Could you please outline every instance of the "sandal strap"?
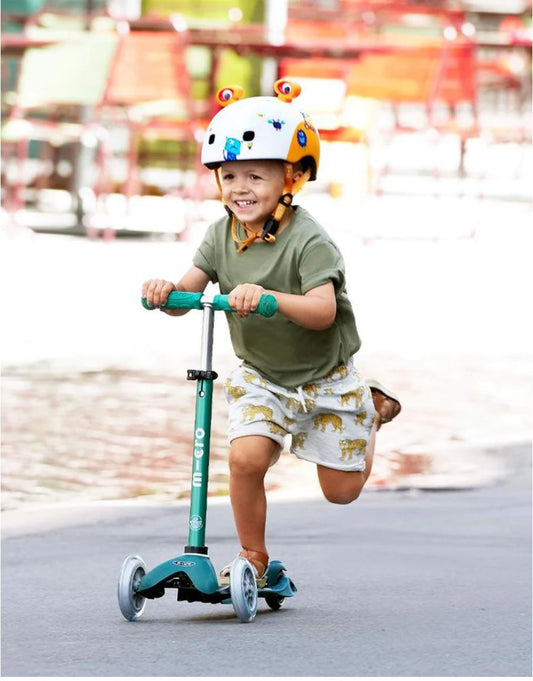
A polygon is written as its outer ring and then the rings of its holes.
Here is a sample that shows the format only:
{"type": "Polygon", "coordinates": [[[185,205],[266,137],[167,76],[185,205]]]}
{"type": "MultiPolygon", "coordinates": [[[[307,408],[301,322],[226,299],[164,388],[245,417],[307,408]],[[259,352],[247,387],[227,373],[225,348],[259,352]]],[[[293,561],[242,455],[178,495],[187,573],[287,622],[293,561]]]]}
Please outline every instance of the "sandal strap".
{"type": "Polygon", "coordinates": [[[401,411],[401,404],[397,396],[378,382],[374,380],[367,380],[367,384],[371,391],[374,404],[376,410],[375,421],[377,431],[384,424],[391,422],[401,411]]]}
{"type": "Polygon", "coordinates": [[[263,552],[244,548],[238,555],[245,558],[250,562],[257,572],[257,577],[259,578],[263,577],[266,572],[269,560],[269,555],[263,552]]]}

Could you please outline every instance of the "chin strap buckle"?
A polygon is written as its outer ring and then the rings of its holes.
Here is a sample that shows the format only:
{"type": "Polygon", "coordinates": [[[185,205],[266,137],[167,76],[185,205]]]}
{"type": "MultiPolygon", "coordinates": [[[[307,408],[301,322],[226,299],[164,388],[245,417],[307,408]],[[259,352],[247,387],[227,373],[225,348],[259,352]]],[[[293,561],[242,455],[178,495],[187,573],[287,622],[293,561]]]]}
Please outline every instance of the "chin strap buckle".
{"type": "Polygon", "coordinates": [[[275,243],[275,235],[279,227],[282,218],[287,208],[291,207],[293,199],[293,193],[288,192],[281,195],[278,201],[278,205],[272,216],[268,218],[264,225],[261,236],[261,239],[269,243],[275,243]]]}
{"type": "Polygon", "coordinates": [[[279,221],[272,216],[266,220],[262,232],[261,239],[269,243],[273,243],[276,239],[275,238],[275,234],[279,227],[279,221]]]}
{"type": "Polygon", "coordinates": [[[286,193],[279,197],[278,203],[282,204],[285,208],[290,207],[292,204],[293,198],[294,198],[292,193],[286,193]]]}

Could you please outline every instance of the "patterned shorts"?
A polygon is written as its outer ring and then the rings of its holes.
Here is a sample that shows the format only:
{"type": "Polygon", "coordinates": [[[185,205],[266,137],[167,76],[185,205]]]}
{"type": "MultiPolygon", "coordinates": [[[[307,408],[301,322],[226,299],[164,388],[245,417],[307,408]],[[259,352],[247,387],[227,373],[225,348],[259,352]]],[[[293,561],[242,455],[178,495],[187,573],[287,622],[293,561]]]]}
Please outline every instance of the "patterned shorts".
{"type": "Polygon", "coordinates": [[[351,360],[345,365],[338,366],[322,379],[293,389],[284,388],[269,381],[252,369],[242,366],[236,369],[225,382],[224,388],[229,410],[229,440],[250,435],[260,435],[268,437],[276,442],[283,448],[287,434],[292,436],[290,451],[299,458],[334,469],[350,471],[363,471],[365,467],[365,453],[375,413],[371,392],[351,360]]]}

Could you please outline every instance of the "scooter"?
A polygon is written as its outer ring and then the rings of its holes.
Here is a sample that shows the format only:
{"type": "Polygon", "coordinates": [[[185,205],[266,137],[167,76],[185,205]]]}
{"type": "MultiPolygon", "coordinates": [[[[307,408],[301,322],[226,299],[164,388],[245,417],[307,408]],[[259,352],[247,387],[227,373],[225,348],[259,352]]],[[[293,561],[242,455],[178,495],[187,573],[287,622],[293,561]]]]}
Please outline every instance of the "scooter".
{"type": "MultiPolygon", "coordinates": [[[[239,555],[231,564],[229,584],[220,583],[205,544],[209,460],[213,390],[213,382],[218,376],[212,368],[212,349],[215,311],[233,312],[226,295],[216,295],[211,299],[201,293],[172,291],[165,305],[166,309],[202,309],[201,369],[187,370],[187,379],[197,381],[188,536],[188,541],[183,553],[160,564],[147,572],[146,563],[137,555],[130,555],[124,560],[118,583],[118,602],[122,615],[129,621],[138,620],[144,611],[147,599],[161,598],[167,589],[177,589],[177,601],[231,604],[239,622],[251,622],[257,614],[258,598],[263,598],[272,610],[280,609],[286,597],[293,597],[298,589],[287,575],[285,566],[278,560],[270,561],[264,578],[257,581],[251,563],[239,555]]],[[[277,302],[274,296],[265,293],[261,298],[256,312],[265,317],[272,317],[277,311],[277,302]]],[[[146,309],[154,309],[143,298],[142,303],[146,309]]]]}

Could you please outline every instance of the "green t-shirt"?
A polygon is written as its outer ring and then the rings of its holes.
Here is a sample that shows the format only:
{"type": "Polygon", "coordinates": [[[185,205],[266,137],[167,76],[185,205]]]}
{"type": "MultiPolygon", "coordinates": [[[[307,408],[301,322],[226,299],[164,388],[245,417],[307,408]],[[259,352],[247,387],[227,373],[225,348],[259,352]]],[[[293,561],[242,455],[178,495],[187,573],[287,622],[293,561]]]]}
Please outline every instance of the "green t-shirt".
{"type": "Polygon", "coordinates": [[[351,304],[346,293],[344,261],[339,250],[327,233],[305,209],[298,206],[290,225],[278,235],[274,243],[254,242],[244,253],[238,253],[231,234],[231,218],[225,217],[211,224],[193,259],[194,265],[206,273],[214,283],[218,282],[221,293],[228,294],[237,284],[254,283],[271,290],[300,295],[331,280],[335,286],[337,309],[335,321],[328,329],[319,331],[302,328],[279,313],[268,319],[254,314],[244,319],[227,312],[231,339],[236,355],[271,381],[284,387],[291,388],[322,378],[335,367],[348,361],[361,345],[351,304]]]}

